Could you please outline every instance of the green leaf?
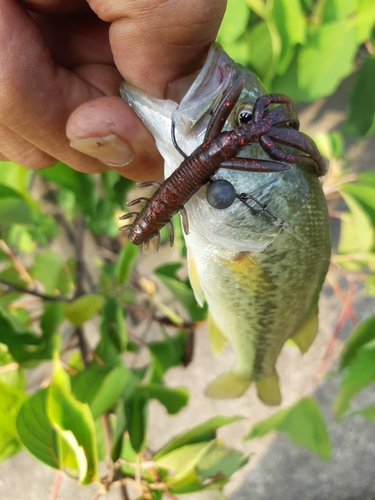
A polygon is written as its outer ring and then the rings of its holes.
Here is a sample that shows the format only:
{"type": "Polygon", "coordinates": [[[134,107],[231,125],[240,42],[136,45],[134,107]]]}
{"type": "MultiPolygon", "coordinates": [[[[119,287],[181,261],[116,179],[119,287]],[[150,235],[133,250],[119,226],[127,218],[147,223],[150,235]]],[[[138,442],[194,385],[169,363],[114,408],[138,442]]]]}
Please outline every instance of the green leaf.
{"type": "Polygon", "coordinates": [[[266,23],[262,22],[263,23],[256,24],[245,36],[246,41],[248,46],[249,62],[264,84],[264,80],[268,78],[270,72],[274,69],[272,66],[273,55],[271,35],[270,34],[269,29],[266,23]]]}
{"type": "Polygon", "coordinates": [[[346,20],[353,16],[356,12],[357,0],[325,0],[323,3],[323,9],[321,14],[323,23],[328,23],[341,20],[346,20]]]}
{"type": "Polygon", "coordinates": [[[356,16],[354,20],[355,25],[356,29],[356,33],[357,43],[360,44],[370,39],[371,33],[373,29],[375,22],[375,3],[371,0],[358,0],[356,16]]]}
{"type": "Polygon", "coordinates": [[[45,288],[46,293],[50,294],[54,294],[56,287],[57,282],[63,268],[64,264],[63,258],[60,254],[51,251],[47,251],[47,252],[40,254],[35,255],[34,262],[33,270],[33,274],[36,278],[42,282],[45,288]]]}
{"type": "Polygon", "coordinates": [[[215,438],[217,429],[221,427],[238,421],[244,418],[240,416],[228,417],[218,416],[196,426],[173,439],[161,450],[155,455],[154,459],[157,460],[176,449],[186,445],[209,441],[215,438]]]}
{"type": "Polygon", "coordinates": [[[40,322],[40,326],[44,337],[49,338],[56,332],[63,320],[63,308],[61,303],[52,303],[44,302],[44,312],[41,318],[40,322]]]}
{"type": "Polygon", "coordinates": [[[375,242],[375,189],[371,186],[367,185],[363,182],[358,182],[355,184],[347,183],[340,186],[339,191],[349,208],[350,214],[343,212],[341,217],[342,223],[339,246],[338,249],[339,253],[356,253],[371,250],[375,242]]]}
{"type": "Polygon", "coordinates": [[[354,359],[352,359],[341,382],[338,394],[333,404],[333,410],[337,418],[340,417],[348,410],[352,397],[375,380],[375,346],[374,341],[357,349],[356,355],[354,359]]]}
{"type": "Polygon", "coordinates": [[[18,332],[8,318],[6,319],[2,317],[0,311],[0,343],[7,345],[8,349],[15,361],[22,363],[35,360],[46,359],[50,359],[52,355],[53,345],[53,338],[48,338],[37,336],[32,333],[26,332],[18,332]]]}
{"type": "Polygon", "coordinates": [[[275,69],[276,73],[281,74],[285,72],[293,57],[295,45],[304,43],[305,39],[306,22],[303,14],[299,0],[269,0],[266,4],[266,18],[271,35],[273,50],[275,57],[276,68],[275,69]]]}
{"type": "Polygon", "coordinates": [[[0,224],[16,224],[31,225],[34,223],[34,219],[31,208],[28,203],[23,200],[19,198],[13,197],[2,197],[0,200],[0,224]]]}
{"type": "Polygon", "coordinates": [[[354,359],[359,349],[366,344],[374,340],[375,340],[375,315],[372,315],[361,322],[357,325],[351,333],[349,337],[345,342],[340,361],[340,369],[347,367],[354,359]]]}
{"type": "Polygon", "coordinates": [[[14,387],[12,387],[0,381],[0,451],[0,462],[8,458],[9,458],[20,450],[20,442],[16,427],[16,420],[17,414],[21,406],[28,397],[24,392],[14,387]]]}
{"type": "Polygon", "coordinates": [[[33,456],[45,464],[53,468],[58,469],[62,468],[64,464],[63,456],[59,456],[58,435],[48,418],[46,411],[48,389],[43,389],[32,396],[24,403],[17,416],[17,430],[22,443],[33,456]]]}
{"type": "Polygon", "coordinates": [[[137,390],[126,403],[126,416],[128,424],[128,429],[131,445],[137,454],[141,451],[145,444],[147,428],[147,414],[148,398],[143,390],[137,390]]]}
{"type": "Polygon", "coordinates": [[[368,131],[372,125],[375,112],[375,97],[374,92],[375,70],[375,58],[369,56],[360,67],[358,71],[354,75],[348,99],[348,104],[347,115],[343,130],[347,136],[358,137],[364,136],[368,131]]]}
{"type": "Polygon", "coordinates": [[[188,283],[180,280],[176,275],[177,270],[182,266],[178,263],[171,263],[160,266],[154,270],[154,273],[173,294],[176,299],[187,311],[190,314],[192,321],[198,321],[204,319],[206,312],[206,308],[200,308],[195,299],[193,291],[188,283]]]}
{"type": "Polygon", "coordinates": [[[38,170],[37,173],[43,177],[73,192],[75,195],[77,205],[79,206],[83,213],[90,215],[95,215],[94,186],[93,175],[84,174],[77,171],[60,162],[59,162],[49,168],[38,170]]]}
{"type": "Polygon", "coordinates": [[[126,350],[128,341],[127,331],[125,321],[124,313],[125,311],[115,298],[110,297],[105,303],[102,309],[102,320],[100,328],[102,339],[109,340],[115,347],[117,352],[120,353],[126,350]]]}
{"type": "Polygon", "coordinates": [[[223,44],[234,41],[242,35],[246,28],[250,15],[250,10],[245,4],[244,0],[230,0],[219,30],[218,37],[219,42],[223,44]]]}
{"type": "Polygon", "coordinates": [[[312,452],[319,453],[322,459],[328,459],[331,454],[331,448],[326,426],[317,402],[311,398],[303,398],[294,405],[288,408],[281,410],[270,417],[254,425],[245,439],[251,439],[263,436],[273,430],[285,433],[290,437],[295,444],[305,446],[312,452]]]}
{"type": "Polygon", "coordinates": [[[88,368],[71,378],[72,392],[79,401],[89,404],[94,419],[96,419],[101,415],[114,406],[121,395],[129,397],[136,384],[137,379],[130,370],[129,371],[121,361],[117,366],[109,365],[99,365],[95,363],[91,364],[88,368]]]}
{"type": "Polygon", "coordinates": [[[118,258],[116,265],[116,269],[115,273],[118,285],[122,285],[128,283],[139,251],[138,247],[129,242],[127,242],[122,249],[118,258]]]}
{"type": "Polygon", "coordinates": [[[323,25],[317,30],[309,34],[306,44],[300,50],[298,56],[298,82],[303,95],[303,100],[312,100],[320,97],[329,95],[333,93],[343,78],[350,74],[353,62],[357,49],[354,26],[346,21],[339,21],[323,25]]]}
{"type": "Polygon", "coordinates": [[[150,351],[151,357],[151,382],[155,383],[159,383],[163,381],[163,374],[169,369],[174,366],[178,366],[181,362],[184,352],[184,344],[186,340],[185,332],[181,331],[172,337],[165,335],[165,340],[162,342],[150,342],[147,347],[150,351]]]}
{"type": "Polygon", "coordinates": [[[72,323],[77,326],[81,325],[93,317],[99,312],[103,305],[105,300],[103,296],[95,294],[89,294],[80,297],[69,303],[64,303],[63,309],[65,317],[72,323]]]}
{"type": "Polygon", "coordinates": [[[371,405],[371,406],[365,408],[359,411],[354,413],[354,414],[358,414],[362,416],[375,423],[375,405],[371,405]]]}
{"type": "Polygon", "coordinates": [[[62,368],[57,360],[55,360],[53,376],[48,390],[47,403],[47,414],[49,419],[58,433],[66,440],[74,453],[78,466],[78,470],[79,480],[81,484],[88,484],[91,482],[99,480],[98,473],[97,452],[95,426],[92,415],[87,404],[84,404],[76,400],[71,393],[70,382],[69,377],[62,368]]]}
{"type": "Polygon", "coordinates": [[[212,441],[187,445],[172,451],[167,455],[156,461],[158,465],[169,470],[171,474],[164,479],[170,492],[176,494],[182,494],[196,492],[214,485],[221,487],[227,482],[232,474],[247,463],[247,458],[244,458],[242,453],[232,449],[218,441],[212,441]]]}
{"type": "Polygon", "coordinates": [[[146,391],[150,399],[157,399],[167,410],[169,414],[174,414],[179,412],[181,408],[187,404],[189,397],[189,391],[184,388],[173,388],[167,387],[161,384],[144,384],[140,386],[146,391]]]}

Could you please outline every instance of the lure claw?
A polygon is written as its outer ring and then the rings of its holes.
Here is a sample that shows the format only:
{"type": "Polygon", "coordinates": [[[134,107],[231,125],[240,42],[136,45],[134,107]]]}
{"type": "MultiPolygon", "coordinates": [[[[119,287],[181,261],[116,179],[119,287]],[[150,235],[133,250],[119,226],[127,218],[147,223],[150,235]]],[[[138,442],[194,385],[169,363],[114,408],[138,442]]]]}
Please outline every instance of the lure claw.
{"type": "Polygon", "coordinates": [[[123,226],[122,226],[118,229],[121,231],[128,231],[132,228],[133,224],[128,224],[123,226]]]}
{"type": "Polygon", "coordinates": [[[144,197],[140,197],[138,198],[133,200],[127,203],[127,206],[131,206],[130,207],[140,203],[148,203],[146,202],[150,199],[145,197],[144,197]]]}
{"type": "Polygon", "coordinates": [[[125,214],[120,217],[119,216],[119,220],[125,220],[130,218],[139,214],[139,212],[130,212],[125,214]]]}

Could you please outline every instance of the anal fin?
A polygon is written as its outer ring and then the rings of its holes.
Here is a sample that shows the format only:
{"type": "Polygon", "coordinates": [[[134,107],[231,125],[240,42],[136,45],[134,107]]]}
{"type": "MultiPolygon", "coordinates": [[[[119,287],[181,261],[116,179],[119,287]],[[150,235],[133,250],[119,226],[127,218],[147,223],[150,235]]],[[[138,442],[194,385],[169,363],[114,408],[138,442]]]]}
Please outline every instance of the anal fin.
{"type": "Polygon", "coordinates": [[[269,406],[278,406],[281,402],[281,394],[279,384],[279,378],[275,370],[273,375],[269,377],[261,379],[256,381],[256,385],[258,397],[263,403],[269,406]]]}
{"type": "Polygon", "coordinates": [[[230,371],[221,375],[212,382],[210,383],[205,392],[206,396],[215,399],[233,399],[237,398],[243,394],[248,388],[252,382],[251,380],[235,373],[230,371]]]}
{"type": "Polygon", "coordinates": [[[315,338],[317,334],[318,330],[318,307],[316,306],[313,311],[309,317],[302,326],[295,334],[291,336],[291,340],[297,345],[303,355],[309,349],[315,338]]]}

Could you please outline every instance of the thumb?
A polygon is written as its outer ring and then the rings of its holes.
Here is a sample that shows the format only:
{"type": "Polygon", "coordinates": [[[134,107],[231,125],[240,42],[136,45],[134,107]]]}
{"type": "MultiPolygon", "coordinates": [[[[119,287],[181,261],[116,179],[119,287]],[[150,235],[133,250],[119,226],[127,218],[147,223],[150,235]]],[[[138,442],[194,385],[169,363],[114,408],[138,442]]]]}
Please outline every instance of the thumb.
{"type": "Polygon", "coordinates": [[[110,41],[116,65],[125,80],[144,91],[162,99],[166,95],[169,84],[198,70],[203,64],[210,46],[215,39],[225,10],[226,0],[188,0],[164,0],[109,0],[105,2],[101,0],[87,0],[91,7],[102,20],[112,23],[110,30],[110,41]]]}

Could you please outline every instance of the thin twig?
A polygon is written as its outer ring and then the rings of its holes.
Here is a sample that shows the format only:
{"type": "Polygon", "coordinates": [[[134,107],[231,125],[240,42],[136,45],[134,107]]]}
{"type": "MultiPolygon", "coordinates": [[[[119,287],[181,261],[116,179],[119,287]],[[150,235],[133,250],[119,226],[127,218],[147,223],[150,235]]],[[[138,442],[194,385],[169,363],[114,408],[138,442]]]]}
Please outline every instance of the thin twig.
{"type": "Polygon", "coordinates": [[[19,368],[19,364],[15,362],[5,365],[0,367],[0,374],[15,370],[19,368]]]}
{"type": "Polygon", "coordinates": [[[87,368],[89,363],[89,349],[85,338],[84,331],[82,326],[76,327],[75,334],[78,338],[79,348],[81,353],[84,366],[87,368]]]}
{"type": "Polygon", "coordinates": [[[123,500],[130,500],[130,497],[128,493],[126,485],[122,482],[120,482],[120,489],[121,495],[123,500]]]}
{"type": "Polygon", "coordinates": [[[51,493],[50,498],[50,500],[56,500],[58,496],[61,482],[62,478],[62,471],[58,471],[55,475],[55,477],[51,493]]]}
{"type": "Polygon", "coordinates": [[[85,293],[84,285],[85,265],[83,253],[84,237],[84,231],[85,227],[84,220],[83,216],[77,219],[76,224],[76,234],[75,245],[77,265],[76,274],[76,280],[77,278],[75,296],[78,297],[85,293]]]}
{"type": "Polygon", "coordinates": [[[4,240],[0,239],[0,248],[11,260],[15,269],[26,282],[31,285],[34,285],[33,279],[22,264],[14,254],[10,248],[6,243],[4,240]]]}
{"type": "Polygon", "coordinates": [[[0,284],[8,287],[8,291],[18,291],[22,293],[32,295],[46,301],[59,302],[68,302],[72,300],[64,296],[55,296],[41,293],[35,290],[30,290],[19,285],[15,284],[3,279],[0,279],[0,284]]]}

